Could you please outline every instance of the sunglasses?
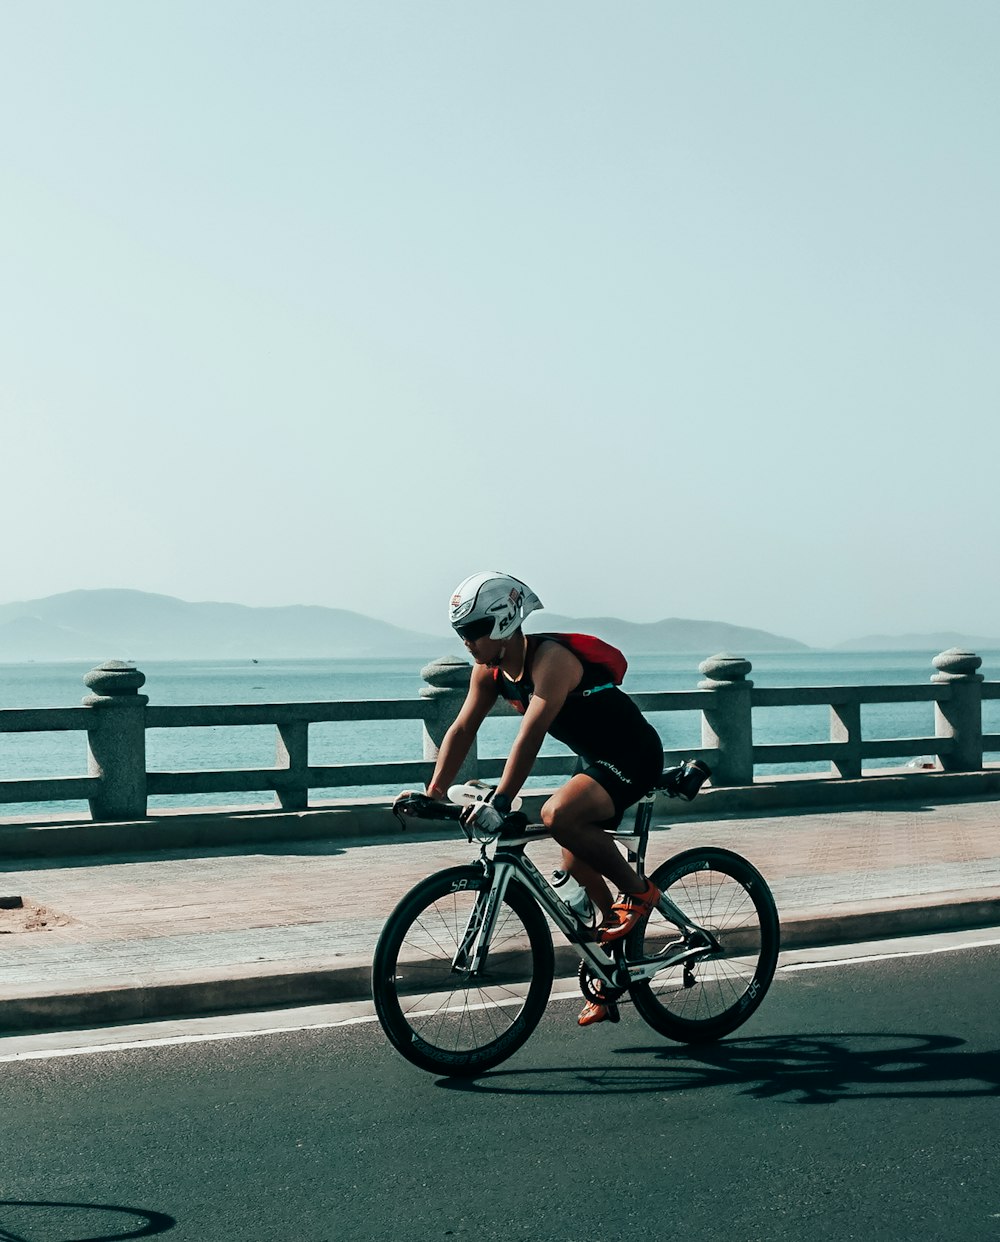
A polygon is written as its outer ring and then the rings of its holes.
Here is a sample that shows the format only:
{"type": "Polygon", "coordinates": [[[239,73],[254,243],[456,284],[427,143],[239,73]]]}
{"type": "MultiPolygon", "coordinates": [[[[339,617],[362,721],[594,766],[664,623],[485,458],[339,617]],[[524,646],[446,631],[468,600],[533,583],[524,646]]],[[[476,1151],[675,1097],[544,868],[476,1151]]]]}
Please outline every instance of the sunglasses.
{"type": "Polygon", "coordinates": [[[455,631],[463,641],[472,642],[489,635],[493,630],[493,618],[485,618],[472,622],[454,626],[455,631]]]}

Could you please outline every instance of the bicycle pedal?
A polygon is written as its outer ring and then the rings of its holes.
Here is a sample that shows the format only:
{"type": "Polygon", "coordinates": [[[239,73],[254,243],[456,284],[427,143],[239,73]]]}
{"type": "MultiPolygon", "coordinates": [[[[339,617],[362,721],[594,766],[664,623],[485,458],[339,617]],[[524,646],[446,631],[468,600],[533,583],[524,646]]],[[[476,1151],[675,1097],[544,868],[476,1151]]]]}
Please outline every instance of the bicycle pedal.
{"type": "Polygon", "coordinates": [[[605,1000],[604,1002],[607,1012],[607,1020],[613,1023],[620,1023],[620,1010],[617,1002],[605,1000]]]}

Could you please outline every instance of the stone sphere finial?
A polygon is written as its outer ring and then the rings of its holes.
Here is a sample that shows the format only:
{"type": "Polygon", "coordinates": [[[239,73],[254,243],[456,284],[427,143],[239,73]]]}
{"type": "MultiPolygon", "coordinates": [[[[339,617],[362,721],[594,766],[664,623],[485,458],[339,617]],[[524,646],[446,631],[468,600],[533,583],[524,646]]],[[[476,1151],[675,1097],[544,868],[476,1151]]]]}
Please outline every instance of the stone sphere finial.
{"type": "Polygon", "coordinates": [[[699,664],[699,670],[706,679],[698,684],[700,689],[719,689],[740,684],[753,684],[745,679],[752,669],[751,661],[726,651],[710,657],[699,664]]]}
{"type": "Polygon", "coordinates": [[[429,684],[419,692],[422,697],[434,697],[441,694],[468,691],[472,666],[469,662],[458,657],[446,656],[433,661],[421,669],[421,678],[429,684]]]}
{"type": "Polygon", "coordinates": [[[86,706],[106,708],[122,708],[141,707],[148,703],[148,696],[138,692],[145,682],[145,675],[132,663],[119,660],[107,660],[83,676],[84,683],[93,693],[84,697],[83,702],[86,706]]]}
{"type": "Polygon", "coordinates": [[[982,664],[982,659],[976,653],[953,646],[933,658],[932,664],[937,671],[932,678],[933,682],[966,681],[982,681],[983,677],[977,671],[982,664]]]}
{"type": "Polygon", "coordinates": [[[146,676],[133,664],[119,660],[107,660],[83,676],[83,681],[86,686],[99,696],[137,695],[138,690],[145,684],[146,676]]]}

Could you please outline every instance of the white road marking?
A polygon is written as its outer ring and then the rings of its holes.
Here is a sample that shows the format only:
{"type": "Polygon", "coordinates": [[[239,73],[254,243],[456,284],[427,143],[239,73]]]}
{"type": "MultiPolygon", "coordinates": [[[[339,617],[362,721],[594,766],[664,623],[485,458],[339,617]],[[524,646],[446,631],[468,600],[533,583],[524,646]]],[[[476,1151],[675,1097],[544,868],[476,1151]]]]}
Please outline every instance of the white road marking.
{"type": "Polygon", "coordinates": [[[926,956],[941,953],[1000,945],[1000,938],[996,938],[951,944],[936,945],[917,949],[902,949],[894,951],[874,952],[820,960],[779,963],[779,972],[784,973],[825,968],[917,956],[926,956]]]}
{"type": "MultiPolygon", "coordinates": [[[[353,1017],[330,1022],[267,1027],[252,1030],[185,1034],[158,1038],[151,1037],[108,1043],[86,1044],[74,1047],[35,1049],[28,1049],[7,1053],[0,1051],[0,1063],[106,1053],[137,1049],[254,1038],[260,1036],[339,1027],[375,1021],[375,1016],[353,1017]]],[[[3,1046],[6,1041],[0,1041],[0,1050],[3,1046]]]]}
{"type": "MultiPolygon", "coordinates": [[[[107,1030],[54,1035],[15,1037],[0,1040],[0,1063],[89,1055],[139,1049],[252,1038],[263,1036],[375,1023],[377,1019],[370,1004],[365,1004],[369,1012],[326,1021],[311,1022],[293,1021],[285,1025],[256,1027],[252,1029],[179,1033],[167,1036],[149,1036],[107,1043],[107,1030]],[[103,1036],[104,1042],[90,1043],[58,1047],[26,1047],[5,1051],[5,1046],[17,1043],[28,1045],[31,1041],[93,1037],[103,1036]]],[[[580,999],[579,988],[564,992],[553,991],[549,1001],[580,999]]],[[[328,1009],[342,1009],[348,1006],[329,1006],[328,1009]]],[[[190,1018],[189,1022],[210,1021],[190,1018]]],[[[517,999],[500,1003],[515,1004],[517,999]]],[[[255,1015],[238,1015],[245,1018],[255,1015]]]]}
{"type": "MultiPolygon", "coordinates": [[[[282,1023],[274,1013],[241,1014],[134,1025],[118,1029],[119,1038],[112,1037],[112,1028],[0,1038],[0,1063],[50,1059],[112,1053],[140,1049],[226,1041],[374,1023],[376,1019],[371,1001],[288,1010],[282,1023]]],[[[776,977],[795,972],[1000,945],[1000,932],[987,931],[948,933],[855,945],[846,957],[844,946],[807,950],[790,950],[782,954],[776,977]]],[[[557,980],[551,1001],[582,1000],[574,980],[557,980]]]]}

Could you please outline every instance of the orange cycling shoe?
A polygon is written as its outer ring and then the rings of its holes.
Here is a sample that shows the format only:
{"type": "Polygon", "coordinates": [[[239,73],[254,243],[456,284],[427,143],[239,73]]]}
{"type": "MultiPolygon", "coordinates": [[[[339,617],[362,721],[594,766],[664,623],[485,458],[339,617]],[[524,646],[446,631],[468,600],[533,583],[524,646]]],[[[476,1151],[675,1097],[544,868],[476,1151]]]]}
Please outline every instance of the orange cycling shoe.
{"type": "Polygon", "coordinates": [[[609,1019],[608,1007],[601,1003],[588,1001],[581,1011],[578,1017],[578,1025],[587,1026],[605,1021],[609,1019]]]}
{"type": "Polygon", "coordinates": [[[611,919],[597,928],[597,937],[600,943],[615,942],[625,937],[653,908],[661,895],[660,890],[649,880],[646,890],[638,894],[625,894],[622,899],[613,905],[611,919]]]}
{"type": "MultiPolygon", "coordinates": [[[[593,1000],[586,1003],[578,1017],[578,1025],[586,1026],[606,1021],[617,1023],[620,1019],[618,1004],[613,1001],[607,1001],[593,1000]]],[[[593,987],[598,996],[602,995],[600,985],[595,981],[593,987]]]]}

